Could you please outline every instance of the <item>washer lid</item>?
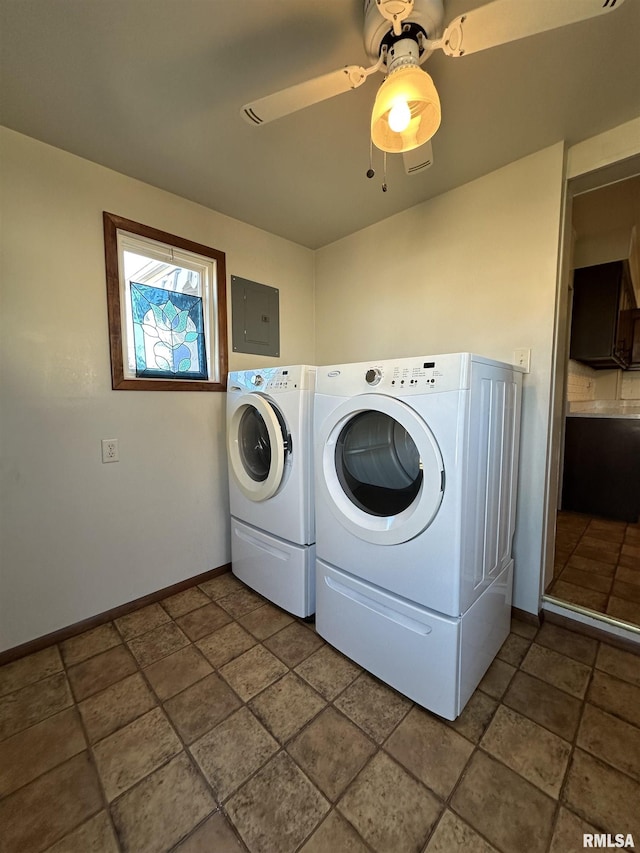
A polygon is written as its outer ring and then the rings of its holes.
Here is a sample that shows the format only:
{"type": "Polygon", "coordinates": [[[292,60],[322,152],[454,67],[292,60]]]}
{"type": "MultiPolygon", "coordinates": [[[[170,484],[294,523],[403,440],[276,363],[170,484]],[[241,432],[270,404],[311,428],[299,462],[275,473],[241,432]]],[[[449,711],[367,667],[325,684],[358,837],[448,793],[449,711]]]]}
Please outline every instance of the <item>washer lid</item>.
{"type": "Polygon", "coordinates": [[[358,537],[373,544],[392,545],[410,540],[427,528],[437,514],[444,492],[444,465],[436,440],[425,421],[412,409],[403,402],[383,395],[369,394],[353,398],[340,405],[320,429],[318,436],[319,459],[318,470],[319,485],[335,517],[345,528],[358,537]]]}
{"type": "Polygon", "coordinates": [[[279,411],[268,399],[257,393],[249,393],[238,399],[229,417],[228,425],[227,442],[231,472],[239,489],[249,499],[258,502],[267,500],[279,490],[284,475],[286,458],[290,443],[284,419],[279,411]]]}

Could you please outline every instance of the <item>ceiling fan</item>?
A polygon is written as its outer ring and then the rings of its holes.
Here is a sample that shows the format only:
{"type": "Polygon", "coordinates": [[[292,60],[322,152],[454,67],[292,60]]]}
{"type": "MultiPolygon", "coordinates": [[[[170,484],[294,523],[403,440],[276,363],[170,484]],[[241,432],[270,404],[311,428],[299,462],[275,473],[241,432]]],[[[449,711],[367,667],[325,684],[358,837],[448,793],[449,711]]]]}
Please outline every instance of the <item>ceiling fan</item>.
{"type": "Polygon", "coordinates": [[[248,123],[258,126],[359,87],[377,71],[384,73],[385,78],[376,95],[371,118],[371,141],[382,152],[403,153],[406,174],[413,174],[428,168],[433,160],[430,141],[440,126],[441,112],[438,94],[431,78],[421,67],[435,49],[442,49],[447,56],[459,57],[607,13],[619,8],[625,0],[495,0],[457,17],[445,27],[443,0],[364,0],[364,47],[373,64],[369,67],[347,66],[256,100],[242,107],[241,113],[248,123]]]}

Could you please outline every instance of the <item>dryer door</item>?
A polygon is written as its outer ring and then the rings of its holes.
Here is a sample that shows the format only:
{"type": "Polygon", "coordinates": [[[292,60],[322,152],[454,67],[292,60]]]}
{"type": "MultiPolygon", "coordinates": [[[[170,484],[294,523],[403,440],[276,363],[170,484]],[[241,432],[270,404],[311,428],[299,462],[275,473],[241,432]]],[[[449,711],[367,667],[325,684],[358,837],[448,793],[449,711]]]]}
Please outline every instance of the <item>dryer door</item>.
{"type": "Polygon", "coordinates": [[[335,516],[345,528],[363,540],[380,545],[398,544],[414,538],[432,522],[440,506],[444,490],[444,465],[436,440],[424,420],[404,402],[381,395],[360,395],[347,401],[335,410],[318,435],[321,458],[319,484],[335,516]]]}
{"type": "Polygon", "coordinates": [[[268,399],[256,393],[251,393],[240,398],[229,415],[227,441],[231,471],[238,487],[247,498],[257,502],[267,500],[277,492],[284,478],[286,458],[290,448],[290,437],[282,414],[268,399]]]}

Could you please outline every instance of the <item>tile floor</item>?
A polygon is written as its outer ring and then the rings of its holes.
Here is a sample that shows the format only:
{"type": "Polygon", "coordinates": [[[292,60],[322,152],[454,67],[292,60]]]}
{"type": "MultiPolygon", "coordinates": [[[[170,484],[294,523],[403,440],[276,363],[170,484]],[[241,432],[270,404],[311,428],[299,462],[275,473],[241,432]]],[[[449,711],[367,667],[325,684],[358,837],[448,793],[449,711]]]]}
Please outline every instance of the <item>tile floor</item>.
{"type": "Polygon", "coordinates": [[[359,853],[363,851],[450,853],[569,853],[583,849],[583,832],[632,833],[637,847],[640,841],[640,657],[547,623],[538,629],[519,621],[460,718],[451,724],[414,705],[328,646],[309,626],[274,607],[227,574],[0,668],[0,850],[4,853],[98,853],[175,851],[181,853],[289,853],[359,853]]]}
{"type": "Polygon", "coordinates": [[[558,515],[557,522],[554,579],[545,592],[560,599],[640,626],[640,525],[603,519],[581,514],[561,511],[558,515]]]}

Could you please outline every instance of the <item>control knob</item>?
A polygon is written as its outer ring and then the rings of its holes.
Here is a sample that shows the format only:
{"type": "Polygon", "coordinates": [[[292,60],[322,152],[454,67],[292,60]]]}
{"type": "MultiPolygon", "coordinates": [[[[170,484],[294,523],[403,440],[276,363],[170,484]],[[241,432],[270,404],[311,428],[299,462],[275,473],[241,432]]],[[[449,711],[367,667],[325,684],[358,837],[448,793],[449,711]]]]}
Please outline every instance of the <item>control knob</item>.
{"type": "Polygon", "coordinates": [[[259,374],[255,374],[252,378],[252,383],[257,387],[258,387],[262,386],[264,381],[263,377],[259,374]]]}
{"type": "Polygon", "coordinates": [[[366,382],[370,385],[377,385],[380,381],[382,377],[382,371],[378,368],[371,368],[365,373],[365,378],[366,382]]]}

